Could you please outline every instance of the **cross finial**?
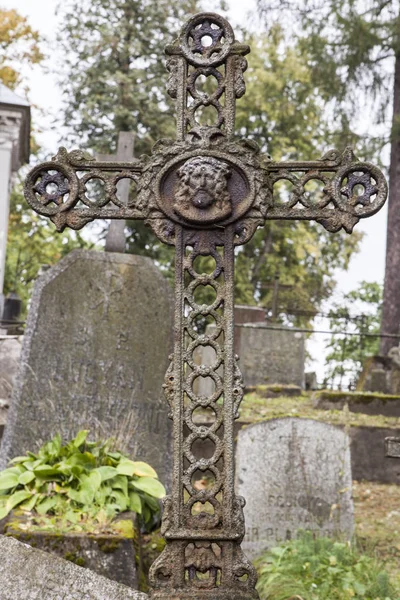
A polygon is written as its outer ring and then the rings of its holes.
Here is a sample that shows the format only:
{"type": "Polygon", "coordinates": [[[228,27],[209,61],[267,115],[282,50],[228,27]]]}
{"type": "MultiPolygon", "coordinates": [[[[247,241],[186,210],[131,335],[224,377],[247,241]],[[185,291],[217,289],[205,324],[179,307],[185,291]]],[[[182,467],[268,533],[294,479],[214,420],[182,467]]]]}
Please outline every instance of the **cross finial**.
{"type": "Polygon", "coordinates": [[[208,136],[224,134],[229,137],[234,134],[236,98],[242,97],[245,92],[243,74],[247,67],[247,62],[244,56],[250,52],[249,46],[237,43],[231,26],[225,19],[215,13],[203,13],[195,16],[183,27],[180,37],[173,45],[167,46],[166,52],[169,57],[167,67],[170,73],[168,92],[176,100],[177,138],[183,140],[189,134],[199,137],[203,128],[208,128],[208,136]],[[208,115],[204,112],[208,108],[208,115]]]}

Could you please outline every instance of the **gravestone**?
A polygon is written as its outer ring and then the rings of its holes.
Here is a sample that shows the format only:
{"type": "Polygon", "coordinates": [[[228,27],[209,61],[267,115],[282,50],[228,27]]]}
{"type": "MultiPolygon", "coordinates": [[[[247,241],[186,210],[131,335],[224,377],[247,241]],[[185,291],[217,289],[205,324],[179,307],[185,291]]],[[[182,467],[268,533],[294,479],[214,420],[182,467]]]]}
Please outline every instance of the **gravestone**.
{"type": "Polygon", "coordinates": [[[246,387],[267,384],[292,384],[304,389],[305,385],[305,374],[304,370],[305,360],[305,341],[304,334],[281,328],[270,329],[260,324],[243,324],[235,327],[235,350],[240,358],[240,367],[246,387]]]}
{"type": "Polygon", "coordinates": [[[248,556],[253,558],[266,549],[295,537],[300,530],[309,530],[325,536],[341,535],[348,539],[353,535],[354,518],[349,438],[345,432],[333,426],[307,419],[283,418],[259,423],[241,430],[238,437],[236,453],[236,491],[248,501],[245,508],[246,535],[242,546],[248,556]]]}
{"type": "Polygon", "coordinates": [[[0,336],[0,401],[6,403],[10,400],[16,376],[18,370],[21,351],[21,346],[22,340],[21,336],[0,336]]]}
{"type": "Polygon", "coordinates": [[[243,305],[234,305],[234,314],[235,324],[250,323],[265,323],[266,317],[266,310],[262,307],[243,305]]]}
{"type": "Polygon", "coordinates": [[[76,565],[68,561],[35,549],[10,537],[0,536],[0,562],[2,566],[0,570],[0,594],[1,600],[146,600],[148,596],[76,565]]]}
{"type": "Polygon", "coordinates": [[[34,449],[59,431],[67,441],[81,429],[89,429],[93,437],[115,437],[120,448],[137,459],[150,463],[156,470],[161,480],[168,483],[171,470],[171,430],[167,404],[162,395],[162,388],[172,337],[172,295],[168,284],[150,259],[138,256],[76,250],[41,276],[35,286],[22,350],[21,367],[12,400],[1,449],[0,467],[4,467],[9,459],[34,449]]]}

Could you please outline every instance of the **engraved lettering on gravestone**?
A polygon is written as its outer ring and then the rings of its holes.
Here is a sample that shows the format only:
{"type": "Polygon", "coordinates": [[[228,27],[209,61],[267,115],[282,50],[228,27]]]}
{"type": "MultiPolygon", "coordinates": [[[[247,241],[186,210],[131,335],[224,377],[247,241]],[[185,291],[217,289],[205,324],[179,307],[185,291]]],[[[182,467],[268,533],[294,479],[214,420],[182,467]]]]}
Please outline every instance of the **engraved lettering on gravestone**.
{"type": "MultiPolygon", "coordinates": [[[[108,316],[110,308],[113,305],[112,298],[115,294],[121,294],[124,290],[124,282],[121,276],[115,273],[105,272],[105,282],[96,282],[94,296],[98,298],[90,303],[90,308],[94,310],[101,306],[103,307],[102,318],[106,320],[108,316]],[[98,292],[100,292],[100,297],[98,297],[98,292]]],[[[115,310],[115,304],[112,309],[115,310]]]]}
{"type": "MultiPolygon", "coordinates": [[[[243,498],[234,493],[233,427],[243,395],[244,386],[234,349],[234,247],[246,243],[266,220],[314,220],[331,232],[343,229],[350,233],[357,222],[377,212],[387,199],[387,184],[381,171],[373,165],[359,161],[349,147],[342,153],[330,150],[320,160],[276,162],[262,152],[254,141],[235,137],[235,104],[245,92],[244,74],[249,46],[236,42],[230,23],[212,12],[194,16],[185,24],[178,39],[167,48],[168,92],[176,101],[176,140],[158,140],[150,156],[133,161],[109,163],[90,160],[80,151],[68,152],[62,147],[52,161],[35,167],[27,177],[25,189],[27,200],[36,211],[51,218],[61,232],[66,226],[79,229],[92,220],[100,218],[144,220],[161,241],[176,248],[175,288],[175,347],[170,366],[167,370],[164,389],[173,422],[175,440],[172,494],[165,499],[163,525],[166,547],[151,569],[151,600],[257,600],[256,572],[240,548],[244,535],[243,498]],[[117,182],[125,176],[137,184],[137,194],[130,205],[121,205],[116,195],[117,182]],[[85,183],[94,177],[104,182],[106,191],[106,201],[88,201],[85,183]],[[196,363],[194,355],[198,347],[212,345],[216,354],[215,362],[207,366],[196,363]],[[213,442],[215,450],[212,457],[194,455],[192,445],[207,438],[213,442]],[[215,268],[211,274],[196,271],[197,256],[206,256],[214,260],[215,268]],[[214,288],[215,298],[207,304],[200,304],[196,292],[201,285],[214,288]],[[313,179],[324,183],[323,193],[318,197],[309,197],[306,187],[313,179]],[[201,395],[195,387],[199,377],[209,377],[214,384],[207,394],[201,395]],[[293,190],[286,202],[280,202],[279,187],[282,180],[291,182],[293,190]],[[193,484],[198,473],[211,474],[208,488],[199,490],[193,484]],[[199,332],[198,321],[212,316],[216,331],[199,332]],[[46,190],[49,175],[57,175],[58,192],[49,197],[46,190]],[[214,109],[215,121],[207,125],[202,124],[201,112],[207,107],[214,109]],[[209,93],[206,87],[199,88],[200,76],[214,79],[217,83],[209,93]],[[199,422],[197,415],[205,409],[212,415],[212,423],[199,422]],[[212,507],[213,515],[201,509],[207,502],[212,507]],[[223,190],[222,199],[216,196],[217,185],[223,190]],[[363,193],[357,196],[361,184],[363,193]]],[[[300,352],[290,375],[303,384],[302,356],[300,352]]],[[[277,514],[273,525],[284,538],[291,530],[277,514]]],[[[265,457],[262,467],[270,464],[270,458],[265,457]]],[[[326,498],[315,491],[313,497],[326,498]]]]}

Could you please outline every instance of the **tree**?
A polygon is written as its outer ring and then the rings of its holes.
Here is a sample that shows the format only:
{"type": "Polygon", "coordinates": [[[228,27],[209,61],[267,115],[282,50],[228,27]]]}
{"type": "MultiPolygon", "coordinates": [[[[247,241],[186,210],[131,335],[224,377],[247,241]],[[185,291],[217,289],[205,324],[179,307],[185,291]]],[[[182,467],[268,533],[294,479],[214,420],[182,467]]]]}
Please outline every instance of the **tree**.
{"type": "MultiPolygon", "coordinates": [[[[249,56],[249,68],[246,74],[247,93],[238,105],[237,119],[239,134],[256,140],[264,152],[268,151],[275,160],[293,160],[319,158],[329,147],[337,132],[328,126],[322,106],[321,93],[314,87],[306,49],[301,47],[285,48],[282,29],[277,26],[272,28],[269,35],[254,36],[249,40],[253,51],[249,56]]],[[[322,301],[330,295],[335,285],[334,274],[335,269],[346,269],[353,253],[357,251],[361,235],[358,231],[352,236],[342,233],[333,236],[325,231],[320,225],[302,222],[269,222],[257,232],[249,243],[239,248],[236,264],[236,298],[241,303],[271,306],[274,278],[279,272],[281,284],[286,286],[280,294],[280,304],[278,308],[283,312],[297,312],[296,323],[307,323],[322,301]]],[[[283,199],[288,190],[283,184],[278,191],[283,199]]],[[[311,187],[308,191],[310,195],[319,193],[319,187],[311,187]]],[[[338,149],[343,149],[349,140],[343,139],[338,149]]]]}
{"type": "Polygon", "coordinates": [[[65,55],[63,87],[65,91],[65,122],[72,140],[98,152],[115,152],[119,131],[133,131],[136,135],[135,153],[139,155],[150,150],[158,138],[174,136],[173,110],[173,103],[165,91],[166,72],[162,58],[166,42],[177,32],[187,15],[196,12],[198,7],[198,0],[184,0],[178,3],[164,0],[70,0],[63,4],[61,37],[65,55]]]}
{"type": "Polygon", "coordinates": [[[383,288],[381,284],[363,281],[356,289],[344,295],[341,301],[333,306],[329,313],[330,328],[333,334],[327,345],[329,352],[326,358],[326,380],[345,379],[351,384],[357,381],[362,370],[365,358],[377,354],[379,347],[379,332],[381,317],[383,288]],[[352,335],[343,335],[342,332],[347,332],[352,335]]]}
{"type": "MultiPolygon", "coordinates": [[[[277,20],[288,25],[286,32],[294,40],[308,50],[310,57],[309,65],[312,72],[312,80],[321,92],[325,102],[329,103],[333,116],[343,123],[346,131],[356,122],[361,110],[368,111],[368,131],[365,136],[376,150],[381,150],[386,143],[390,143],[389,193],[386,262],[384,292],[381,329],[382,333],[398,334],[400,322],[400,213],[400,6],[398,0],[365,0],[361,2],[354,0],[285,0],[277,5],[275,0],[258,0],[259,8],[266,21],[277,20]],[[390,135],[386,135],[385,122],[388,118],[389,106],[393,106],[390,135]],[[377,126],[375,137],[370,134],[372,115],[377,126]]],[[[380,352],[386,355],[392,344],[390,338],[382,338],[380,352]]]]}
{"type": "Polygon", "coordinates": [[[0,81],[10,89],[14,89],[21,84],[21,75],[19,71],[23,64],[36,64],[41,62],[43,55],[40,49],[39,38],[39,34],[29,24],[26,18],[22,16],[15,10],[0,9],[0,81]]]}

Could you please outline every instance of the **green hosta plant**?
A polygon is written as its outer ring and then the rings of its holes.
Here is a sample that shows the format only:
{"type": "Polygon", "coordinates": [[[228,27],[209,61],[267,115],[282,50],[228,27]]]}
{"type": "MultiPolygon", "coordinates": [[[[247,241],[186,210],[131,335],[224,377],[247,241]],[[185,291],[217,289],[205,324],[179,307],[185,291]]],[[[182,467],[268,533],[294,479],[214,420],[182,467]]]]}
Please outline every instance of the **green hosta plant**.
{"type": "Polygon", "coordinates": [[[256,563],[259,576],[257,587],[262,600],[398,600],[400,590],[396,591],[382,565],[378,563],[374,557],[361,553],[352,545],[325,538],[314,538],[312,534],[305,533],[295,540],[291,540],[287,544],[273,548],[261,556],[256,563]]]}
{"type": "Polygon", "coordinates": [[[17,457],[12,460],[9,467],[0,473],[0,520],[8,515],[10,511],[16,508],[42,515],[53,515],[61,517],[72,523],[76,522],[79,514],[100,515],[111,520],[118,512],[131,511],[141,515],[145,524],[151,524],[159,515],[160,509],[158,499],[165,495],[165,490],[153,468],[144,462],[136,462],[112,449],[112,441],[94,442],[87,441],[88,431],[83,430],[71,441],[63,446],[60,435],[43,445],[37,453],[28,452],[26,456],[17,457]]]}

